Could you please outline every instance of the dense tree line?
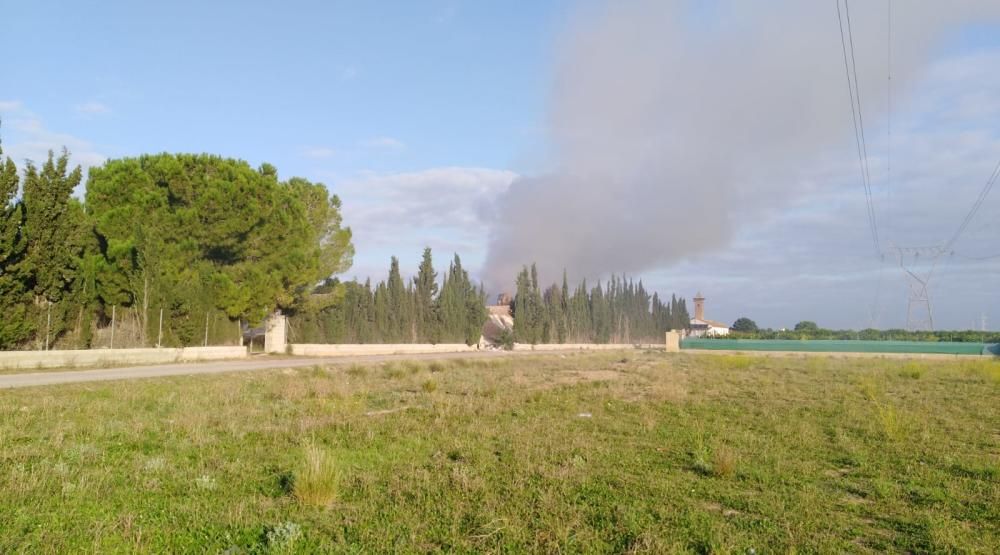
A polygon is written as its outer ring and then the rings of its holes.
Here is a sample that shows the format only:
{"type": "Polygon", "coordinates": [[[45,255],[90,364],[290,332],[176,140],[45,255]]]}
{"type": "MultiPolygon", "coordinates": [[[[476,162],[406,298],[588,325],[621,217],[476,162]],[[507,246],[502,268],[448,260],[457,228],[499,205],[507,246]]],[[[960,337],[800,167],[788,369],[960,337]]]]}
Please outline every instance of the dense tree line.
{"type": "MultiPolygon", "coordinates": [[[[340,201],[322,185],[299,178],[279,181],[275,167],[265,164],[254,170],[246,162],[207,155],[161,154],[107,161],[103,166],[90,169],[83,202],[72,195],[82,179],[81,167],[69,168],[69,153],[51,154],[41,167],[27,161],[22,178],[10,157],[0,160],[0,348],[36,347],[44,343],[73,348],[92,347],[94,330],[107,325],[113,311],[130,318],[137,344],[154,345],[159,335],[159,310],[163,310],[163,345],[200,344],[211,320],[259,322],[275,309],[292,309],[305,301],[316,283],[348,267],[353,253],[350,230],[341,226],[340,201]]],[[[222,333],[233,342],[237,337],[235,326],[224,326],[222,333]]]]}
{"type": "Polygon", "coordinates": [[[1000,343],[1000,333],[993,331],[964,330],[912,331],[901,329],[880,330],[871,328],[859,330],[836,330],[822,328],[810,321],[800,322],[791,330],[758,329],[753,321],[747,318],[741,318],[734,323],[729,336],[713,337],[719,339],[728,339],[829,340],[905,341],[993,343],[1000,343]]]}
{"type": "Polygon", "coordinates": [[[457,253],[439,282],[433,266],[431,249],[426,248],[415,278],[406,283],[402,277],[397,257],[392,257],[388,277],[373,287],[370,282],[328,280],[316,290],[310,301],[292,313],[289,321],[293,341],[309,343],[465,343],[471,345],[479,341],[483,325],[487,317],[485,293],[481,285],[477,287],[472,283],[457,253]]]}
{"type": "Polygon", "coordinates": [[[688,328],[690,321],[685,300],[672,295],[670,301],[663,301],[656,292],[649,294],[641,281],[637,283],[630,279],[614,276],[604,285],[599,282],[589,289],[585,279],[571,291],[565,271],[560,285],[554,284],[541,291],[536,266],[524,267],[517,277],[512,309],[514,317],[514,341],[522,343],[625,343],[662,342],[665,331],[688,328]]]}

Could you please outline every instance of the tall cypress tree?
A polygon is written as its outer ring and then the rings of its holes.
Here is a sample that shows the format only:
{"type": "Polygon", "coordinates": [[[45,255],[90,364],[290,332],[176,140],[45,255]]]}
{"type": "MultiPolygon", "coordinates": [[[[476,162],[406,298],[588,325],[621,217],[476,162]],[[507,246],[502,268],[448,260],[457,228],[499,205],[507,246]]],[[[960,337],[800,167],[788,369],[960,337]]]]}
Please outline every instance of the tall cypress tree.
{"type": "Polygon", "coordinates": [[[39,323],[36,329],[47,328],[53,340],[70,326],[69,317],[76,314],[77,295],[81,289],[84,251],[90,228],[81,203],[71,195],[81,181],[83,171],[79,166],[69,171],[69,153],[64,149],[58,159],[50,150],[47,161],[39,168],[30,163],[26,166],[23,191],[25,255],[18,272],[28,292],[34,296],[36,306],[45,310],[44,324],[41,312],[37,317],[39,323]]]}
{"type": "Polygon", "coordinates": [[[17,274],[17,266],[23,259],[26,249],[26,244],[23,233],[24,213],[22,203],[16,201],[19,188],[19,178],[15,163],[8,157],[4,160],[2,156],[3,150],[0,143],[0,316],[0,349],[13,346],[25,340],[30,336],[32,329],[27,314],[28,300],[23,282],[17,274]]]}
{"type": "Polygon", "coordinates": [[[516,342],[525,343],[532,343],[532,316],[530,307],[531,285],[530,277],[527,268],[523,267],[516,279],[516,284],[515,295],[512,308],[512,314],[514,321],[514,325],[513,329],[516,342]]]}
{"type": "Polygon", "coordinates": [[[437,274],[434,270],[433,266],[431,248],[424,248],[423,257],[417,275],[414,279],[414,300],[415,316],[418,332],[418,341],[425,342],[434,342],[439,335],[436,329],[438,325],[437,316],[434,305],[438,292],[437,274]]]}
{"type": "Polygon", "coordinates": [[[78,166],[68,173],[69,154],[65,149],[57,160],[50,150],[47,160],[40,170],[31,162],[26,166],[23,200],[25,208],[24,232],[27,240],[27,249],[23,268],[33,293],[43,300],[51,302],[60,301],[68,292],[77,270],[80,253],[73,251],[73,245],[78,242],[73,235],[77,230],[75,218],[74,204],[79,204],[72,197],[73,190],[81,181],[83,170],[78,166]]]}
{"type": "Polygon", "coordinates": [[[391,259],[390,268],[386,289],[388,311],[387,320],[387,342],[395,343],[404,341],[408,326],[407,293],[401,275],[398,260],[394,255],[391,259]]]}

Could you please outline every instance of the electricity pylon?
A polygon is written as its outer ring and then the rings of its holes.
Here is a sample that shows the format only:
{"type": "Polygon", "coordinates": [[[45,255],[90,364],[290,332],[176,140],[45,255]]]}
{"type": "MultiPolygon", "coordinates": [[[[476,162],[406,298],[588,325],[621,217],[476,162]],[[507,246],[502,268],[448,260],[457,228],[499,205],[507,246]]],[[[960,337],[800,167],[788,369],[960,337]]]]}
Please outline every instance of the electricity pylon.
{"type": "Polygon", "coordinates": [[[911,331],[933,331],[933,317],[929,289],[929,283],[940,257],[947,251],[944,246],[935,246],[903,247],[890,245],[889,250],[895,253],[899,266],[907,277],[908,287],[907,322],[907,329],[911,331]]]}

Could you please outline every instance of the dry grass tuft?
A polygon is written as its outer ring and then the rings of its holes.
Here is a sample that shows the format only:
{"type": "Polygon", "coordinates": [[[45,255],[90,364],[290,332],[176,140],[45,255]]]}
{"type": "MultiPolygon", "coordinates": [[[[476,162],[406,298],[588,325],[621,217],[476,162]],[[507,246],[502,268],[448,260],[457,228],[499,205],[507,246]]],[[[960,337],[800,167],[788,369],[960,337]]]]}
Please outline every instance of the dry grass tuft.
{"type": "Polygon", "coordinates": [[[712,474],[718,477],[724,478],[729,477],[735,474],[738,464],[738,459],[736,453],[730,448],[726,446],[721,446],[714,450],[712,457],[712,474]]]}
{"type": "Polygon", "coordinates": [[[927,365],[912,361],[908,361],[903,364],[898,374],[900,377],[912,379],[920,379],[924,374],[927,369],[927,365]]]}
{"type": "Polygon", "coordinates": [[[435,361],[429,364],[428,368],[431,373],[437,373],[445,371],[445,366],[441,362],[435,361]]]}
{"type": "Polygon", "coordinates": [[[905,433],[904,422],[893,405],[886,403],[884,404],[879,404],[877,408],[878,420],[882,432],[887,439],[898,441],[902,439],[905,433]]]}
{"type": "Polygon", "coordinates": [[[299,502],[305,505],[319,507],[329,506],[337,497],[338,491],[339,473],[334,459],[331,453],[310,439],[304,444],[303,453],[303,460],[299,470],[295,475],[292,489],[295,497],[299,502]]]}

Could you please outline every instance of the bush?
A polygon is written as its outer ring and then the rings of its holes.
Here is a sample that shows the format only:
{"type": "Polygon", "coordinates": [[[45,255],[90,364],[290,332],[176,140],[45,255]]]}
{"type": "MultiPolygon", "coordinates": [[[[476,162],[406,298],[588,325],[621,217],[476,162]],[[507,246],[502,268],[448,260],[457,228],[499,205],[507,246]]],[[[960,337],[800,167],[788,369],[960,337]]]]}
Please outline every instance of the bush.
{"type": "Polygon", "coordinates": [[[754,333],[758,332],[758,325],[752,320],[745,317],[741,317],[734,322],[731,329],[734,331],[744,333],[754,333]]]}
{"type": "Polygon", "coordinates": [[[501,333],[498,338],[498,343],[503,349],[508,351],[512,351],[514,347],[514,335],[512,331],[504,329],[501,333]]]}

